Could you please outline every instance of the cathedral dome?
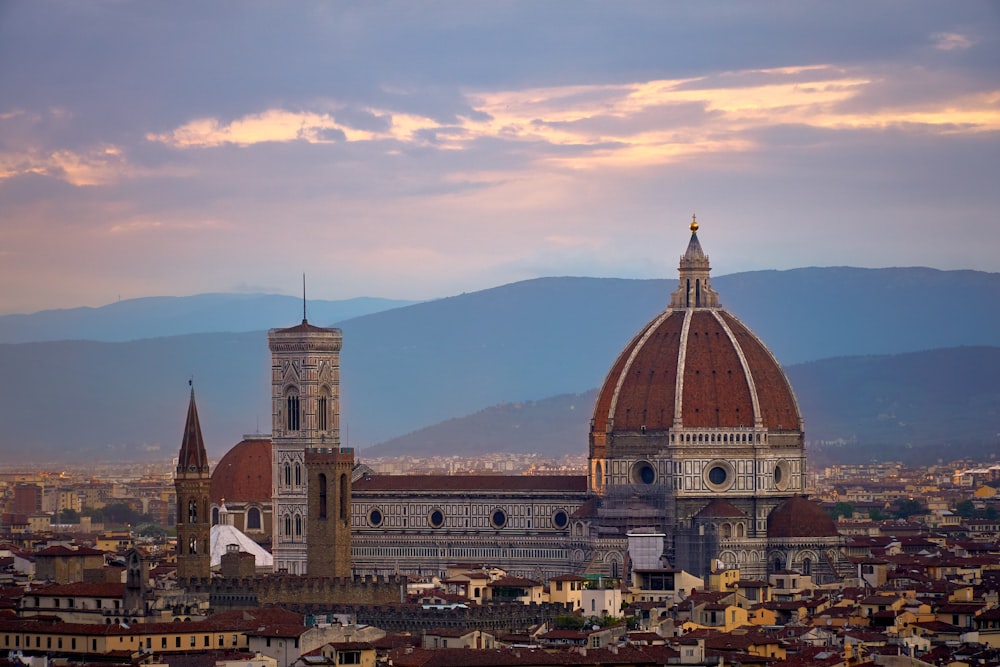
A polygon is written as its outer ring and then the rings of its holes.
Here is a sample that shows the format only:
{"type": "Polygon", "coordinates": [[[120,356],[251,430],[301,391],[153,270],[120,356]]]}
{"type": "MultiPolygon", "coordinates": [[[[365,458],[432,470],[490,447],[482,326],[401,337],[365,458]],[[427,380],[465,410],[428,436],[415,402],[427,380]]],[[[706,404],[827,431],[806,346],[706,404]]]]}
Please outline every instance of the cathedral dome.
{"type": "Polygon", "coordinates": [[[211,477],[211,500],[218,505],[223,500],[242,503],[270,503],[272,494],[272,457],[271,438],[266,435],[248,435],[225,454],[216,466],[211,477]]]}
{"type": "Polygon", "coordinates": [[[767,538],[773,539],[835,537],[839,535],[836,524],[829,514],[817,504],[802,496],[793,496],[779,505],[768,515],[767,524],[767,538]]]}
{"type": "Polygon", "coordinates": [[[680,284],[671,297],[670,306],[643,327],[621,352],[604,381],[596,401],[591,430],[591,457],[604,458],[616,435],[664,434],[671,429],[722,429],[737,433],[742,429],[801,434],[802,420],[790,383],[774,356],[746,325],[719,306],[718,297],[710,287],[708,259],[701,248],[693,223],[691,239],[680,263],[680,284]]]}

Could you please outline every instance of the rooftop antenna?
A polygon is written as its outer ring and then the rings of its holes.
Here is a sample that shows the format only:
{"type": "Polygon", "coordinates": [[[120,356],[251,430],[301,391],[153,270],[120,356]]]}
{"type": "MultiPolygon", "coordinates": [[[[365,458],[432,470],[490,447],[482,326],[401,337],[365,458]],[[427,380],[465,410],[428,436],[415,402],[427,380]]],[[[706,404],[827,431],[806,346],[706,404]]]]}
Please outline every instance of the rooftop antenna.
{"type": "Polygon", "coordinates": [[[303,271],[303,323],[307,323],[306,312],[306,277],[303,271]]]}

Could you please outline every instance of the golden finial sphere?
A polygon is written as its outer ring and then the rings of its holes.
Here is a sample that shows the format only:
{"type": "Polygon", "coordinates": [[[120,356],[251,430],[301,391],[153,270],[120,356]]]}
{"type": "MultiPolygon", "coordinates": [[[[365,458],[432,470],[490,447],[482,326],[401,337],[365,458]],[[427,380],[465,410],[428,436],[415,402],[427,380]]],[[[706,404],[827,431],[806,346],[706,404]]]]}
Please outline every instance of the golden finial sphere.
{"type": "Polygon", "coordinates": [[[696,215],[692,214],[692,220],[690,224],[690,229],[692,233],[696,233],[699,228],[699,225],[696,219],[696,215]]]}

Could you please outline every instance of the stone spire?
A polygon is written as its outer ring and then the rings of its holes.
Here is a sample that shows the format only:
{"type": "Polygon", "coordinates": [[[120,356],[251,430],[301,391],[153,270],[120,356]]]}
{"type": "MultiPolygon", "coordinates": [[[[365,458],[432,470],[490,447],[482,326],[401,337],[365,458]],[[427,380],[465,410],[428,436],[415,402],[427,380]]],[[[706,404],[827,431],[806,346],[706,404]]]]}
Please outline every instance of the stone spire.
{"type": "Polygon", "coordinates": [[[186,422],[174,481],[177,503],[177,577],[180,582],[192,579],[205,579],[211,576],[211,545],[210,496],[211,476],[192,386],[186,422]]]}
{"type": "Polygon", "coordinates": [[[718,294],[711,289],[709,277],[710,270],[709,259],[702,249],[697,234],[699,227],[696,216],[692,215],[692,220],[690,224],[691,236],[686,251],[680,258],[679,269],[679,283],[677,289],[672,293],[670,306],[675,309],[688,308],[719,308],[718,294]]]}
{"type": "Polygon", "coordinates": [[[192,385],[185,428],[177,464],[177,474],[192,473],[208,473],[209,466],[195,400],[194,391],[192,385]]]}

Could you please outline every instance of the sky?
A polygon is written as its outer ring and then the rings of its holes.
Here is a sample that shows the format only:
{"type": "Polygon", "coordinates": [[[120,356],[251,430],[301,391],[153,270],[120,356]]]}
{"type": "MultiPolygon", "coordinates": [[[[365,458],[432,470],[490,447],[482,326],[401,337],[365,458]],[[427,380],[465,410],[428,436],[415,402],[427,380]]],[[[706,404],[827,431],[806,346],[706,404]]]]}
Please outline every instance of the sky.
{"type": "Polygon", "coordinates": [[[694,213],[715,274],[809,266],[915,266],[1000,272],[1000,3],[992,1],[722,2],[607,1],[191,2],[1,0],[0,5],[0,314],[97,305],[135,297],[223,292],[299,293],[305,272],[311,298],[336,299],[364,296],[427,300],[541,276],[674,277],[694,213]]]}

